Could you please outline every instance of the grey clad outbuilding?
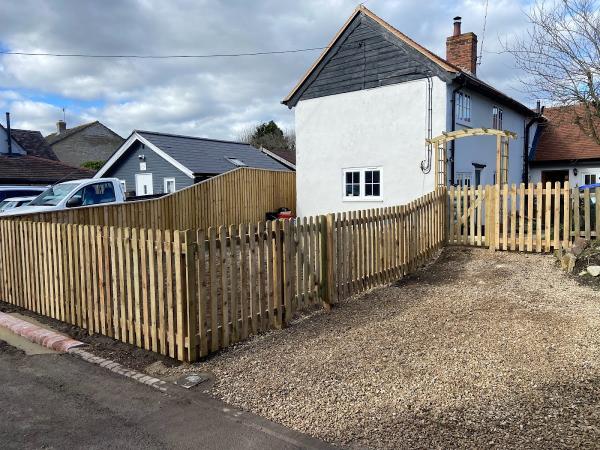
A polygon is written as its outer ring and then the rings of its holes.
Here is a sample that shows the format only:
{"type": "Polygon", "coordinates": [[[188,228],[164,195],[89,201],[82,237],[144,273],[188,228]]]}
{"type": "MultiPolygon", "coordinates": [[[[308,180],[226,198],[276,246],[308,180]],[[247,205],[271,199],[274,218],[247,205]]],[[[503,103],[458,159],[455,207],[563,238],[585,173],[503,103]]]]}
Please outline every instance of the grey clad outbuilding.
{"type": "Polygon", "coordinates": [[[248,144],[237,142],[136,130],[129,137],[98,172],[95,177],[114,177],[122,180],[127,194],[140,196],[167,193],[182,189],[193,184],[240,167],[247,167],[287,171],[288,167],[248,144]]]}

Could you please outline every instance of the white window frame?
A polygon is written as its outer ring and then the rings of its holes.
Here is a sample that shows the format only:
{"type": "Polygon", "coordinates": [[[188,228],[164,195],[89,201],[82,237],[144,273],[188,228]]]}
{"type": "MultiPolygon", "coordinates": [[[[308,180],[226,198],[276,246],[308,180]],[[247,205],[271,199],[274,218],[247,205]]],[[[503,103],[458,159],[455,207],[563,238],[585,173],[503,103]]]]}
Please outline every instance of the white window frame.
{"type": "Polygon", "coordinates": [[[471,115],[472,109],[471,103],[472,103],[471,95],[460,91],[456,93],[456,121],[459,122],[470,124],[472,119],[471,115]]]}
{"type": "Polygon", "coordinates": [[[471,187],[473,175],[472,172],[462,171],[457,171],[456,174],[456,182],[457,186],[466,187],[471,187]]]}
{"type": "Polygon", "coordinates": [[[167,177],[163,179],[163,192],[169,194],[167,193],[172,193],[176,192],[176,181],[174,177],[167,177]],[[168,192],[167,189],[167,183],[169,182],[173,182],[173,192],[168,192]]]}
{"type": "Polygon", "coordinates": [[[503,130],[503,109],[496,105],[494,105],[492,109],[492,128],[495,129],[503,130]]]}
{"type": "Polygon", "coordinates": [[[384,200],[383,195],[383,168],[375,166],[373,167],[351,167],[342,169],[342,201],[347,202],[381,202],[384,200]],[[379,196],[365,196],[366,176],[366,171],[379,171],[379,196]],[[346,196],[346,174],[349,172],[360,172],[360,179],[359,196],[346,196]]]}
{"type": "Polygon", "coordinates": [[[590,183],[586,183],[585,181],[585,177],[588,176],[595,175],[596,177],[596,183],[600,183],[600,168],[596,168],[598,169],[578,169],[578,174],[580,178],[580,186],[581,186],[588,184],[592,184],[590,183]]]}

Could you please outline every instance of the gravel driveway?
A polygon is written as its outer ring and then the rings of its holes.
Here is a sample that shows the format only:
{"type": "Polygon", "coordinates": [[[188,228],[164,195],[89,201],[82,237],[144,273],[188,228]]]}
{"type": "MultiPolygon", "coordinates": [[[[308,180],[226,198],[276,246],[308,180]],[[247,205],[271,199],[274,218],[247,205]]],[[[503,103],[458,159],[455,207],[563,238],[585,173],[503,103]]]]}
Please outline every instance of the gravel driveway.
{"type": "Polygon", "coordinates": [[[443,252],[437,262],[415,276],[391,287],[380,288],[339,304],[330,314],[319,312],[281,332],[272,332],[233,348],[198,366],[215,374],[217,380],[213,392],[217,397],[287,426],[343,446],[392,448],[473,447],[600,447],[600,293],[573,281],[556,267],[553,257],[451,247],[443,252]]]}

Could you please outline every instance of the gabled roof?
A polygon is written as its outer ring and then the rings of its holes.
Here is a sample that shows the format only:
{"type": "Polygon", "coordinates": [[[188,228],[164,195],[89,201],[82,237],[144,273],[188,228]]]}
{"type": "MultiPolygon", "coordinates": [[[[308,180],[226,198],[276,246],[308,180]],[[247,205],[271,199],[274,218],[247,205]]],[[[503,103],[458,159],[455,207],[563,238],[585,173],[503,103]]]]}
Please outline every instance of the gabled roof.
{"type": "Polygon", "coordinates": [[[59,134],[57,133],[53,133],[45,137],[46,142],[51,146],[88,128],[94,125],[99,125],[105,128],[115,135],[122,139],[119,135],[105,125],[97,120],[95,121],[79,125],[75,127],[67,129],[65,132],[59,134]]]}
{"type": "MultiPolygon", "coordinates": [[[[547,122],[538,127],[536,134],[536,142],[532,149],[530,160],[534,162],[566,161],[583,160],[589,159],[600,160],[600,147],[593,138],[582,131],[575,120],[577,111],[581,109],[582,105],[545,108],[543,115],[547,122]]],[[[600,129],[600,120],[597,125],[600,129]]]]}
{"type": "Polygon", "coordinates": [[[64,181],[85,178],[90,178],[95,173],[90,170],[75,167],[56,161],[33,156],[24,156],[18,155],[8,156],[2,155],[0,158],[0,182],[5,183],[20,183],[43,184],[50,184],[59,181],[64,181]]]}
{"type": "Polygon", "coordinates": [[[457,73],[461,70],[446,61],[420,45],[376,15],[363,5],[361,3],[355,10],[329,43],[314,63],[313,63],[300,80],[290,92],[281,102],[287,105],[295,94],[303,85],[343,35],[353,21],[358,15],[363,14],[375,21],[384,28],[399,39],[413,48],[417,51],[437,64],[447,72],[457,73]]]}
{"type": "Polygon", "coordinates": [[[239,167],[229,159],[236,159],[241,161],[248,167],[276,170],[289,170],[286,166],[280,163],[248,144],[236,142],[163,133],[135,130],[122,146],[117,150],[100,170],[96,176],[102,176],[114,165],[134,142],[139,141],[148,146],[158,154],[191,178],[197,175],[214,175],[223,173],[239,167]]]}
{"type": "Polygon", "coordinates": [[[308,87],[314,74],[318,73],[323,67],[330,53],[335,52],[338,45],[344,38],[346,32],[360,15],[366,17],[377,24],[387,33],[405,45],[427,62],[437,68],[436,73],[443,76],[447,81],[454,80],[475,90],[485,95],[495,98],[516,110],[526,115],[535,115],[532,111],[526,106],[504,94],[488,84],[482,81],[419,44],[375,14],[363,5],[359,5],[316,60],[296,85],[281,102],[291,108],[296,104],[300,93],[308,87]]]}
{"type": "Polygon", "coordinates": [[[52,148],[48,145],[41,132],[32,130],[11,129],[11,135],[27,153],[28,155],[57,161],[58,159],[52,148]]]}
{"type": "Polygon", "coordinates": [[[89,127],[100,122],[96,120],[96,121],[91,122],[79,125],[75,127],[65,130],[65,132],[59,134],[57,133],[52,133],[45,137],[46,140],[49,145],[52,145],[72,135],[84,130],[89,127]]]}

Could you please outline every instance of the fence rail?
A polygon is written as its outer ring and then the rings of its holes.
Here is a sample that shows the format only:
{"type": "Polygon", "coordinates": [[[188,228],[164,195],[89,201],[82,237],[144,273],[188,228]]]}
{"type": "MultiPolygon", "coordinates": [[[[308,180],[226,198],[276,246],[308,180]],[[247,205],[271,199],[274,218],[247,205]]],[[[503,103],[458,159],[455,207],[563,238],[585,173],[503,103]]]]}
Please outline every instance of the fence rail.
{"type": "Polygon", "coordinates": [[[265,219],[265,213],[285,206],[295,212],[295,172],[266,170],[250,168],[239,168],[160,198],[110,205],[75,208],[59,211],[16,216],[10,220],[109,226],[137,228],[141,227],[173,230],[194,229],[245,222],[257,222],[265,219]]]}
{"type": "Polygon", "coordinates": [[[328,307],[343,298],[392,281],[412,272],[445,242],[447,192],[440,190],[404,206],[290,220],[247,223],[182,231],[97,225],[0,220],[0,295],[3,300],[41,314],[180,360],[193,361],[262,331],[285,327],[299,310],[316,305],[328,307]]]}
{"type": "Polygon", "coordinates": [[[563,185],[559,183],[507,185],[450,188],[448,192],[449,200],[449,216],[448,243],[453,244],[491,247],[497,250],[513,250],[533,252],[549,252],[561,246],[568,246],[576,238],[597,239],[600,234],[600,208],[597,203],[600,198],[600,188],[581,190],[577,187],[571,188],[568,182],[563,185]]]}

